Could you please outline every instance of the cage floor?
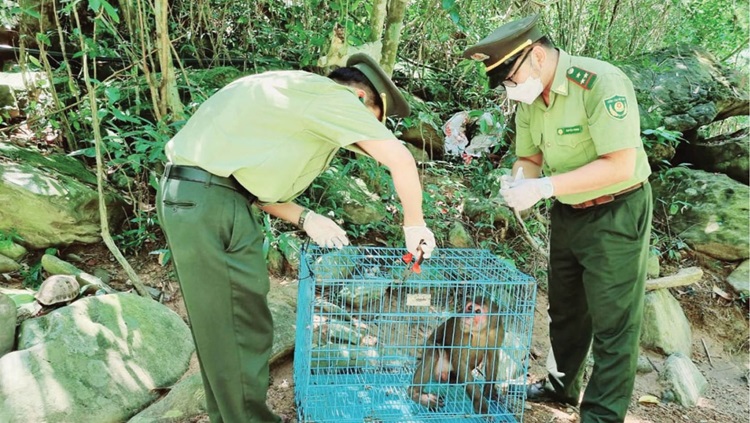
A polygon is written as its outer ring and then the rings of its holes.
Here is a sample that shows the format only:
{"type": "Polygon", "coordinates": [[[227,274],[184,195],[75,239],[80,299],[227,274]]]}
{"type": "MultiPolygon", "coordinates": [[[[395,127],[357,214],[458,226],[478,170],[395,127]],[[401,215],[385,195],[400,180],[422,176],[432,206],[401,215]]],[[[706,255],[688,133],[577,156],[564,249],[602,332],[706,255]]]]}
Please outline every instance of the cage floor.
{"type": "Polygon", "coordinates": [[[311,375],[306,392],[302,397],[298,412],[300,421],[321,423],[328,422],[342,423],[385,422],[415,423],[458,422],[462,423],[473,422],[509,422],[517,422],[515,415],[496,401],[491,402],[489,413],[485,415],[479,415],[475,413],[463,387],[454,385],[440,385],[439,389],[432,391],[440,394],[444,401],[444,406],[438,410],[432,411],[412,401],[407,392],[411,375],[402,373],[396,374],[337,374],[333,379],[331,375],[311,375]]]}

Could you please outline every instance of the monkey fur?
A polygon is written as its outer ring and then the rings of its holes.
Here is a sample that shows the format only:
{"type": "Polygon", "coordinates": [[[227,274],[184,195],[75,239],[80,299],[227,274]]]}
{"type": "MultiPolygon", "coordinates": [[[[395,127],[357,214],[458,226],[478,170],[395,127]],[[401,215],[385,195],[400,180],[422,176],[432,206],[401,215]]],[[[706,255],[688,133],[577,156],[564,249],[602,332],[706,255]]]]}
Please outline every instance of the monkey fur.
{"type": "Polygon", "coordinates": [[[502,344],[504,336],[504,329],[498,306],[487,298],[480,296],[465,302],[463,310],[464,315],[451,317],[433,331],[427,340],[423,355],[417,367],[409,391],[411,398],[416,402],[431,409],[437,409],[444,405],[443,399],[436,394],[424,392],[424,385],[432,381],[465,384],[467,395],[471,398],[475,412],[486,415],[489,410],[489,400],[498,398],[495,385],[499,356],[499,348],[502,344]],[[472,371],[484,363],[485,383],[475,382],[472,371]]]}

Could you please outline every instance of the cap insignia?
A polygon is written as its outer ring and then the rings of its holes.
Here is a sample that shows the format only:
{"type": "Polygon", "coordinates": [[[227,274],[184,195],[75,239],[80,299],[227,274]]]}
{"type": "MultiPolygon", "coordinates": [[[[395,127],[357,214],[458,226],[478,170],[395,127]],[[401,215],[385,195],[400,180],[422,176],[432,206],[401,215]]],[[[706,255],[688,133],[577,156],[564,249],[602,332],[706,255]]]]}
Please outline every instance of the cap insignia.
{"type": "Polygon", "coordinates": [[[473,54],[472,53],[471,58],[474,60],[479,61],[483,61],[489,58],[490,56],[480,52],[477,52],[473,54]]]}

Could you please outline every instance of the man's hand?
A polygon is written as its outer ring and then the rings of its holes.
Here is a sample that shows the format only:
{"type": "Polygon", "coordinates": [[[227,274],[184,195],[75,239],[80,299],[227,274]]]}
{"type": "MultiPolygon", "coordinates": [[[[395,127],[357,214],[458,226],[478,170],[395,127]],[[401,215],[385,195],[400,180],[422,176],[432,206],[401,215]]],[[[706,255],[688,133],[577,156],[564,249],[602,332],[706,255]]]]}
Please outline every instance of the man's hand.
{"type": "Polygon", "coordinates": [[[406,245],[407,250],[416,257],[418,256],[418,248],[421,244],[421,249],[424,259],[430,258],[430,257],[436,246],[434,235],[425,225],[420,226],[404,226],[403,230],[404,230],[406,245]]]}
{"type": "Polygon", "coordinates": [[[517,180],[512,184],[512,188],[501,189],[500,192],[508,206],[520,212],[530,208],[543,198],[550,198],[553,194],[553,186],[549,177],[538,179],[527,179],[517,180]]]}
{"type": "Polygon", "coordinates": [[[306,215],[303,225],[303,229],[312,240],[318,245],[322,247],[332,248],[335,247],[339,249],[350,243],[344,230],[339,227],[333,220],[311,211],[306,215]]]}

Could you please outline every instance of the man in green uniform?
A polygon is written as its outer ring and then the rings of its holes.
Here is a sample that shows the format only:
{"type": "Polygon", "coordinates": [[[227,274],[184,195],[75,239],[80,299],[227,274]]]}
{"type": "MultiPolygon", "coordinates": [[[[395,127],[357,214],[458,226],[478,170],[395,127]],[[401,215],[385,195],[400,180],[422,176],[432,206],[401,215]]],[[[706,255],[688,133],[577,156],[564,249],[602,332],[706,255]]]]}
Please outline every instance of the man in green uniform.
{"type": "Polygon", "coordinates": [[[595,364],[581,403],[580,411],[582,423],[624,422],[635,379],[643,304],[646,263],[651,226],[652,198],[648,178],[650,170],[640,137],[639,112],[631,81],[615,66],[595,59],[573,56],[553,46],[537,27],[538,14],[502,26],[465,52],[465,57],[483,61],[491,85],[505,89],[508,98],[519,102],[516,114],[516,161],[501,193],[508,205],[517,210],[529,209],[542,199],[556,197],[551,212],[549,290],[550,340],[557,368],[546,380],[526,387],[529,400],[552,400],[578,404],[586,358],[591,347],[595,364]]]}
{"type": "Polygon", "coordinates": [[[399,91],[374,60],[363,54],[351,56],[346,65],[326,77],[300,71],[276,71],[245,77],[233,82],[205,101],[177,135],[166,146],[168,165],[161,183],[157,205],[160,220],[169,244],[190,322],[202,373],[209,416],[213,423],[277,422],[281,420],[266,405],[269,372],[268,363],[273,337],[272,317],[267,302],[269,279],[263,253],[263,231],[250,215],[251,204],[257,202],[266,213],[299,225],[317,245],[341,248],[349,243],[346,234],[333,220],[292,203],[328,165],[340,147],[368,155],[389,168],[404,214],[404,230],[407,249],[416,255],[419,248],[427,259],[435,247],[434,235],[425,225],[422,209],[422,191],[415,161],[403,144],[381,123],[389,115],[407,116],[410,108],[399,91]]]}

